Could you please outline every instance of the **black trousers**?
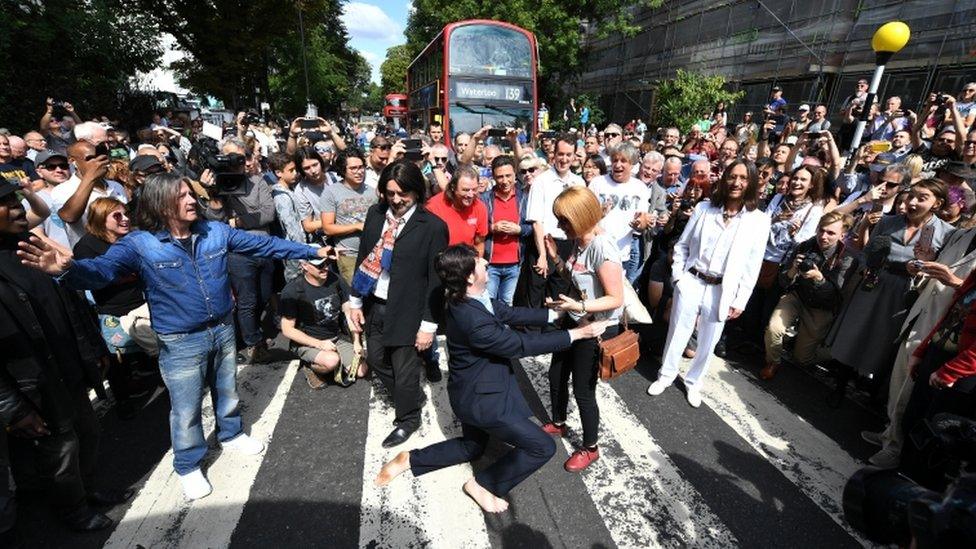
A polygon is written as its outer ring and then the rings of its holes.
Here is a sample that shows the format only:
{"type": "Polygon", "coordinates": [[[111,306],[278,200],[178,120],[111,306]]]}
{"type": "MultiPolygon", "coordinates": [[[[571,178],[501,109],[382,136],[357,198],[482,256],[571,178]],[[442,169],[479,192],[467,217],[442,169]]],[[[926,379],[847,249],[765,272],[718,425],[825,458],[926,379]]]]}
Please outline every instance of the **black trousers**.
{"type": "MultiPolygon", "coordinates": [[[[538,254],[533,243],[527,246],[522,271],[525,277],[523,283],[526,307],[542,307],[545,297],[557,298],[560,293],[566,293],[567,287],[563,279],[557,275],[553,276],[554,263],[549,259],[549,277],[543,277],[535,272],[534,267],[538,258],[538,254]]],[[[558,254],[565,262],[573,252],[574,240],[555,240],[558,254]]]]}
{"type": "Polygon", "coordinates": [[[99,435],[98,421],[90,402],[86,388],[81,384],[67,387],[73,409],[73,418],[69,421],[54,421],[41,415],[47,422],[51,435],[31,439],[9,436],[10,455],[13,474],[18,486],[31,486],[37,479],[47,491],[50,503],[62,511],[69,512],[86,505],[86,496],[94,486],[94,477],[99,435]]]}
{"type": "Polygon", "coordinates": [[[419,427],[422,398],[420,383],[421,372],[423,368],[420,356],[414,346],[385,346],[381,343],[384,330],[385,304],[370,300],[367,315],[366,331],[367,351],[367,363],[379,378],[392,397],[396,416],[394,424],[405,429],[413,429],[419,427]]]}
{"type": "MultiPolygon", "coordinates": [[[[597,446],[599,438],[599,410],[595,394],[598,381],[598,371],[599,347],[597,339],[576,340],[568,349],[553,354],[549,371],[550,395],[552,406],[552,418],[554,422],[561,423],[566,421],[569,399],[569,382],[572,377],[573,393],[580,414],[583,431],[583,445],[589,447],[597,446]]],[[[606,339],[612,338],[619,333],[619,326],[610,326],[602,337],[606,339]]]]}
{"type": "Polygon", "coordinates": [[[475,474],[475,481],[494,495],[502,497],[546,463],[556,452],[555,442],[538,425],[526,418],[513,417],[505,420],[503,424],[491,427],[477,427],[462,423],[462,437],[452,439],[410,452],[411,471],[416,476],[461,463],[473,461],[483,454],[490,435],[514,447],[491,465],[475,474]]]}

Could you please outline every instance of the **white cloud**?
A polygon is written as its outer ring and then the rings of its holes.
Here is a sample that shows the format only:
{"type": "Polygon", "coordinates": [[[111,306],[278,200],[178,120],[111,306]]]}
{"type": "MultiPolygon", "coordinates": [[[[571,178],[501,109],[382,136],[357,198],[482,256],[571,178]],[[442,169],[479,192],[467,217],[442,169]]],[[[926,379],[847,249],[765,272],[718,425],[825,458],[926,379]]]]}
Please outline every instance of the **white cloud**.
{"type": "Polygon", "coordinates": [[[350,2],[344,6],[342,19],[351,37],[354,38],[391,41],[392,42],[401,40],[402,30],[401,26],[391,18],[379,7],[374,5],[360,2],[350,2]]]}
{"type": "Polygon", "coordinates": [[[360,49],[359,52],[371,66],[371,80],[375,83],[380,83],[380,66],[384,59],[379,55],[370,51],[360,49]]]}

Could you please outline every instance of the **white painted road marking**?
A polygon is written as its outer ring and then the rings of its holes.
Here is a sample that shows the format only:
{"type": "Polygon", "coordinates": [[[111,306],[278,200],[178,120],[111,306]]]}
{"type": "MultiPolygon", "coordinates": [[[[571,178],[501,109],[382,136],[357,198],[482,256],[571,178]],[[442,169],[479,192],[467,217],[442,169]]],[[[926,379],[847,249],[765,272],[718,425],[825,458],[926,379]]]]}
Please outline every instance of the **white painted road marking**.
{"type": "Polygon", "coordinates": [[[381,442],[393,428],[394,412],[379,381],[375,379],[371,391],[363,473],[359,546],[363,547],[473,549],[490,546],[483,513],[461,490],[462,484],[473,475],[470,465],[464,464],[446,468],[416,478],[408,471],[383,488],[376,487],[373,482],[382,465],[400,452],[429,445],[460,435],[460,425],[453,414],[446,389],[446,353],[441,350],[441,366],[445,379],[437,383],[421,382],[428,397],[422,412],[421,426],[406,443],[391,449],[382,448],[381,442]]]}
{"type": "Polygon", "coordinates": [[[725,362],[713,357],[707,381],[703,385],[702,393],[704,402],[727,424],[758,453],[765,458],[846,531],[865,546],[870,544],[848,525],[843,516],[842,497],[844,484],[863,465],[831,439],[797,415],[749,379],[730,369],[725,362]]]}
{"type": "MultiPolygon", "coordinates": [[[[194,547],[227,547],[243,511],[264,456],[245,456],[229,452],[221,454],[205,472],[213,487],[213,493],[205,498],[191,502],[185,501],[179,479],[172,467],[172,448],[158,464],[104,547],[194,547]]],[[[248,366],[239,371],[238,388],[246,432],[259,439],[269,445],[298,368],[296,359],[286,366],[267,364],[248,366]],[[267,405],[257,420],[247,412],[248,402],[267,401],[267,405]]],[[[214,428],[214,417],[209,395],[205,397],[203,422],[206,435],[211,438],[214,428]]]]}
{"type": "MultiPolygon", "coordinates": [[[[727,547],[740,545],[734,535],[712,511],[697,490],[682,477],[678,469],[640,421],[627,407],[621,398],[608,384],[600,382],[597,387],[597,397],[600,409],[600,458],[581,473],[582,479],[615,543],[621,548],[672,547],[727,547]],[[662,537],[660,533],[669,533],[677,537],[662,537]]],[[[548,374],[550,355],[522,360],[524,369],[543,403],[551,413],[548,374]]],[[[582,433],[578,410],[571,397],[567,422],[573,432],[582,433]]],[[[568,453],[576,450],[568,440],[561,439],[568,453]]]]}

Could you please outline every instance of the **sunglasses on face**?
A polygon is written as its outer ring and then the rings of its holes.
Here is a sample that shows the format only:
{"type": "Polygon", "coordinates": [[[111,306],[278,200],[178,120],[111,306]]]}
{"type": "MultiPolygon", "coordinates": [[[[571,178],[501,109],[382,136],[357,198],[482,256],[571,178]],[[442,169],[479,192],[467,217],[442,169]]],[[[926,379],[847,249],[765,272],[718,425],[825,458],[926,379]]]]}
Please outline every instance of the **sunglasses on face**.
{"type": "Polygon", "coordinates": [[[520,169],[520,173],[521,175],[532,174],[536,172],[538,168],[532,167],[534,168],[520,169]]]}
{"type": "Polygon", "coordinates": [[[52,171],[57,170],[63,170],[67,171],[69,169],[69,165],[66,163],[55,163],[53,164],[47,164],[40,166],[43,170],[44,169],[52,171]]]}
{"type": "Polygon", "coordinates": [[[387,145],[389,144],[385,145],[379,145],[376,147],[375,148],[379,150],[390,150],[392,149],[392,145],[387,145]]]}
{"type": "Polygon", "coordinates": [[[976,146],[976,140],[967,140],[963,143],[967,146],[976,146]]]}
{"type": "Polygon", "coordinates": [[[900,186],[900,183],[896,182],[885,182],[885,187],[888,188],[894,188],[900,186]]]}
{"type": "Polygon", "coordinates": [[[953,138],[939,138],[935,140],[937,141],[935,142],[946,143],[954,143],[955,139],[953,138]]]}
{"type": "Polygon", "coordinates": [[[604,133],[605,137],[611,138],[615,137],[619,137],[621,135],[618,133],[604,133]]]}
{"type": "Polygon", "coordinates": [[[436,164],[437,163],[445,163],[449,160],[448,159],[447,157],[435,157],[433,158],[436,164]]]}
{"type": "Polygon", "coordinates": [[[116,211],[111,214],[109,217],[117,222],[122,222],[123,219],[127,219],[127,217],[125,213],[120,211],[116,211]]]}
{"type": "Polygon", "coordinates": [[[562,216],[556,216],[557,223],[560,225],[568,225],[568,219],[562,216]]]}

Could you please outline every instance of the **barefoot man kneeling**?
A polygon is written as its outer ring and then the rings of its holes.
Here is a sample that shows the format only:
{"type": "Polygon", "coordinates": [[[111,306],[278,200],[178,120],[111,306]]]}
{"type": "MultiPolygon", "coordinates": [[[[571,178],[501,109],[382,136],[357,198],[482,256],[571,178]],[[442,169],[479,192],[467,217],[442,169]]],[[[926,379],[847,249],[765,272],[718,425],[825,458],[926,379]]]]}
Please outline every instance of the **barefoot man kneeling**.
{"type": "Polygon", "coordinates": [[[606,329],[606,322],[597,322],[572,329],[535,334],[526,334],[511,330],[508,326],[543,326],[554,320],[556,314],[545,309],[511,308],[501,301],[489,299],[487,295],[487,262],[469,245],[455,245],[444,250],[436,259],[436,267],[447,296],[446,332],[450,358],[448,391],[453,410],[462,424],[462,436],[423,448],[401,453],[383,467],[374,482],[383,487],[408,469],[417,476],[449,466],[472,461],[482,455],[490,435],[514,447],[496,462],[476,474],[464,484],[463,489],[485,512],[498,513],[506,511],[509,503],[502,498],[512,489],[547,462],[555,452],[555,443],[538,425],[530,420],[531,413],[517,383],[512,364],[512,359],[554,352],[567,348],[574,340],[597,337],[606,329]]]}

